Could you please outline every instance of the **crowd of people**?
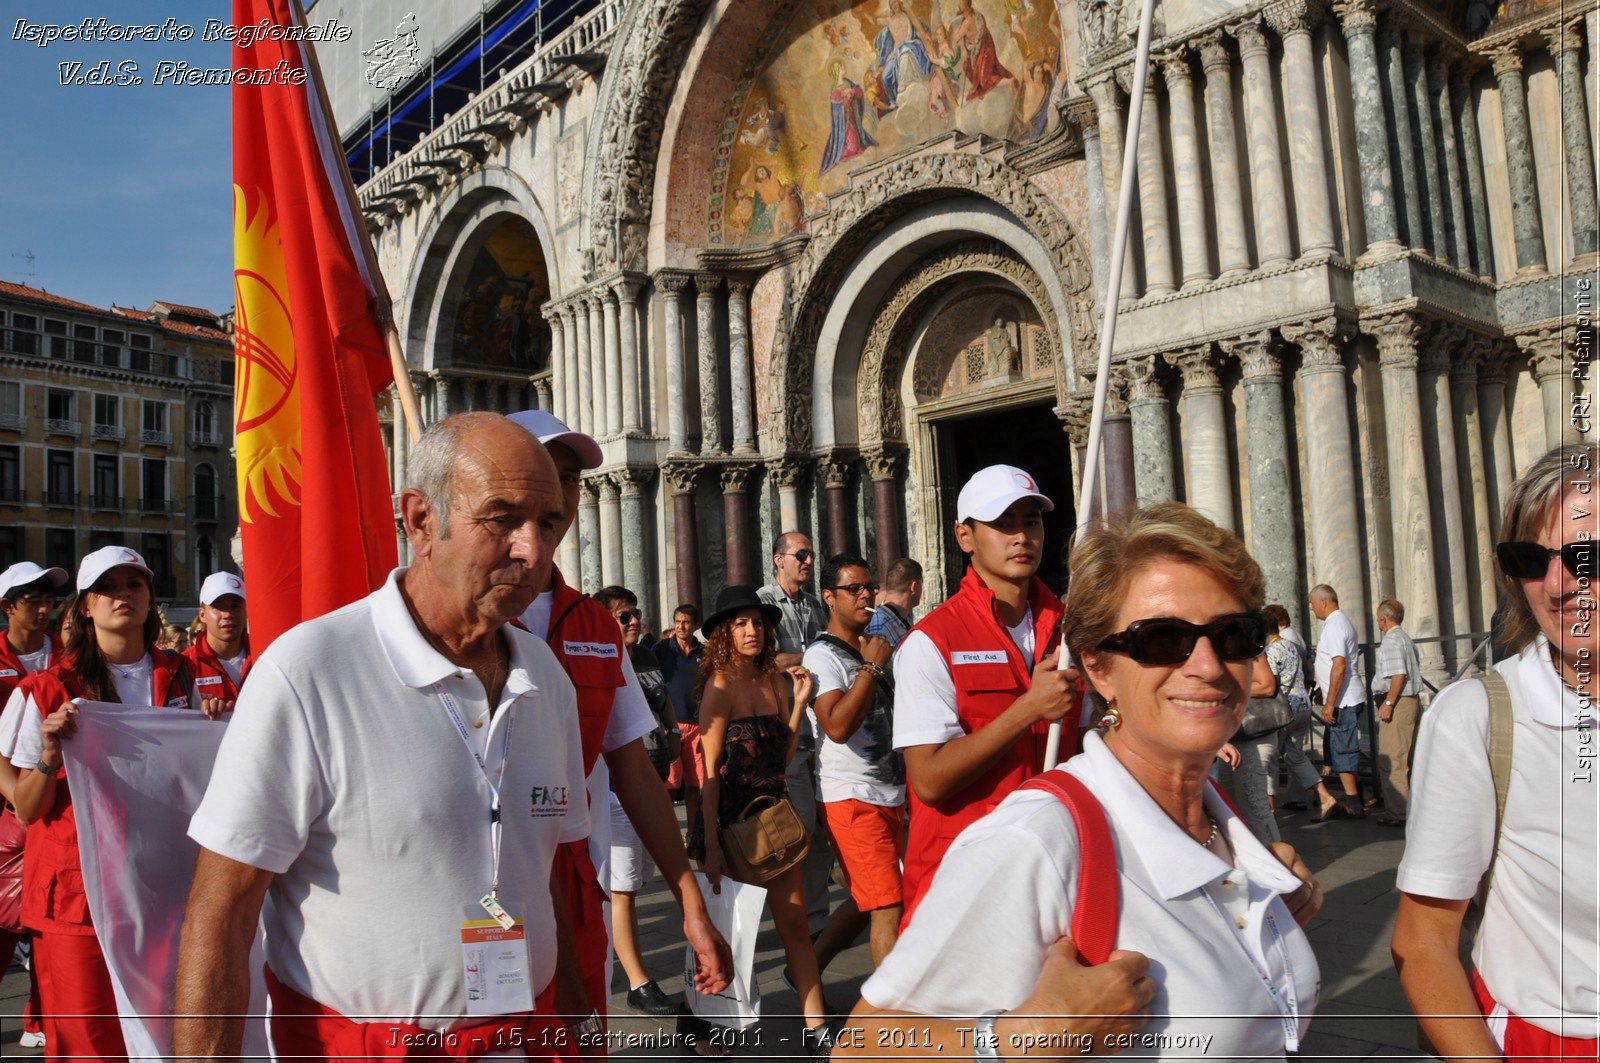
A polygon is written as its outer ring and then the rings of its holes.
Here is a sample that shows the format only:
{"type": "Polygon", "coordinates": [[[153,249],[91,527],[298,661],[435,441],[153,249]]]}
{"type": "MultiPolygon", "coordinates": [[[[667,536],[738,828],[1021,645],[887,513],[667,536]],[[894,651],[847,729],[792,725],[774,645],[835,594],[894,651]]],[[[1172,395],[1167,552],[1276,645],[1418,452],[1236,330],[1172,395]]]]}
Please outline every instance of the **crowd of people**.
{"type": "Polygon", "coordinates": [[[1277,829],[1281,806],[1407,828],[1393,955],[1424,1035],[1441,1056],[1595,1057],[1596,801],[1580,757],[1592,728],[1594,517],[1580,500],[1593,474],[1593,447],[1559,447],[1528,469],[1507,500],[1497,555],[1506,659],[1489,674],[1429,695],[1400,600],[1379,603],[1371,666],[1334,586],[1314,586],[1306,603],[1322,627],[1308,646],[1239,537],[1179,502],[1140,507],[1098,522],[1072,541],[1064,599],[1038,578],[1053,503],[1024,469],[999,464],[976,472],[960,490],[951,537],[967,568],[950,597],[926,609],[918,562],[818,554],[804,532],[786,528],[772,545],[770,584],[720,588],[708,610],[683,602],[655,638],[635,587],[581,593],[553,562],[601,447],[544,412],[458,414],[431,427],[412,451],[399,510],[414,560],[362,601],[297,626],[252,658],[242,579],[223,572],[204,580],[193,642],[180,653],[165,648],[148,565],[134,550],[107,546],[67,572],[22,562],[2,573],[0,871],[19,884],[0,900],[0,956],[31,936],[30,1040],[54,1058],[126,1056],[116,1005],[84,892],[64,753],[95,701],[162,706],[228,722],[208,789],[188,828],[199,847],[171,997],[175,1057],[236,1057],[243,1041],[254,945],[262,934],[275,1050],[289,1056],[571,1057],[603,1050],[614,962],[624,971],[629,1009],[667,1018],[702,1057],[729,1050],[652,975],[639,942],[637,899],[655,869],[675,897],[695,991],[720,994],[738,972],[704,895],[735,879],[763,885],[811,1055],[971,1055],[978,1060],[1096,1053],[1277,1059],[1301,1048],[1322,981],[1304,926],[1322,906],[1322,887],[1277,829]],[[852,1009],[824,996],[828,964],[865,933],[875,970],[852,1009]],[[792,822],[805,844],[779,854],[749,852],[748,823],[792,822]],[[1378,787],[1363,792],[1361,716],[1372,707],[1378,787]]]}

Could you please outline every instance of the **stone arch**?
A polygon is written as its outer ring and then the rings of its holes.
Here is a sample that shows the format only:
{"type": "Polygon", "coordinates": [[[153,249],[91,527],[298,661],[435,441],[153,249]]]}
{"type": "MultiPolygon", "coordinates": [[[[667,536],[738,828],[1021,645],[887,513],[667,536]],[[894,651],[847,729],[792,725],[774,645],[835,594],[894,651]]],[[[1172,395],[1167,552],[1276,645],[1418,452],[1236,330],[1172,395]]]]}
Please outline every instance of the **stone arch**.
{"type": "Polygon", "coordinates": [[[567,290],[561,274],[561,263],[542,203],[529,185],[511,170],[497,166],[476,171],[458,183],[437,205],[423,225],[411,266],[405,273],[404,308],[396,317],[405,325],[403,335],[408,364],[420,369],[432,369],[438,363],[438,341],[446,332],[446,323],[453,318],[464,270],[492,225],[510,215],[531,226],[543,257],[553,295],[558,297],[567,290]]]}
{"type": "MultiPolygon", "coordinates": [[[[814,440],[814,373],[818,342],[835,293],[844,289],[844,281],[857,259],[881,233],[914,208],[933,201],[964,196],[990,201],[1034,240],[1048,258],[1044,265],[1059,281],[1067,305],[1055,309],[1067,321],[1069,345],[1060,361],[1070,362],[1074,350],[1093,351],[1092,278],[1087,252],[1069,223],[1041,190],[1012,166],[978,153],[942,152],[898,159],[852,178],[849,189],[830,198],[829,212],[813,221],[811,239],[791,269],[789,288],[769,360],[767,409],[784,413],[764,425],[763,449],[771,454],[811,452],[814,440]]],[[[1077,372],[1066,370],[1059,390],[1062,398],[1077,388],[1077,372]]]]}

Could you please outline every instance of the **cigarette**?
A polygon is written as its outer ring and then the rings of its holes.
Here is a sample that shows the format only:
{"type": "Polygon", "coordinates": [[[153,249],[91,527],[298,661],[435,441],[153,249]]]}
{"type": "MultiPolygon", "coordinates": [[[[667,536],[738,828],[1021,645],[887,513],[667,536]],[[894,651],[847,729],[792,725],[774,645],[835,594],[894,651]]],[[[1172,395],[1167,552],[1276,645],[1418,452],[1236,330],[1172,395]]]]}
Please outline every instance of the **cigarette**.
{"type": "Polygon", "coordinates": [[[878,610],[874,607],[864,607],[866,611],[870,614],[875,614],[878,610]]]}

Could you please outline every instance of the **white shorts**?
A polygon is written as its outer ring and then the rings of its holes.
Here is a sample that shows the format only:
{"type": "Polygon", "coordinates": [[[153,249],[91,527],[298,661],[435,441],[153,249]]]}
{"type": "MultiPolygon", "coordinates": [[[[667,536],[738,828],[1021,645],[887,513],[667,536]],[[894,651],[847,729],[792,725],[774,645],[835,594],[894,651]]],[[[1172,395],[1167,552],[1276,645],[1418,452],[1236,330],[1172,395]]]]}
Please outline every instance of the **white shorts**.
{"type": "Polygon", "coordinates": [[[642,889],[652,865],[647,853],[632,824],[613,793],[610,798],[611,836],[609,887],[612,892],[637,893],[642,889]]]}

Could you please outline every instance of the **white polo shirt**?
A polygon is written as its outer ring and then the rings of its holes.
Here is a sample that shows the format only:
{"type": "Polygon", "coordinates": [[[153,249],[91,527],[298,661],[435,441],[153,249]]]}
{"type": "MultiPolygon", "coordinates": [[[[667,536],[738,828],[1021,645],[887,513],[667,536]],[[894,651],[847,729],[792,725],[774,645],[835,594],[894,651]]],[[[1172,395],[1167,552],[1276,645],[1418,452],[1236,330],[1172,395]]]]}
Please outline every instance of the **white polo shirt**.
{"type": "Polygon", "coordinates": [[[1314,668],[1317,681],[1325,697],[1329,693],[1334,657],[1344,657],[1346,662],[1343,684],[1335,702],[1338,707],[1364,704],[1364,686],[1357,679],[1361,664],[1357,633],[1352,623],[1343,611],[1337,609],[1325,619],[1316,647],[1314,668]]]}
{"type": "MultiPolygon", "coordinates": [[[[1496,1001],[1531,1024],[1566,1037],[1596,1038],[1600,998],[1597,953],[1600,949],[1600,880],[1600,801],[1597,797],[1595,713],[1565,686],[1552,664],[1549,642],[1541,635],[1519,654],[1494,666],[1508,684],[1513,704],[1513,764],[1494,879],[1472,957],[1496,1001]]],[[[1467,681],[1445,688],[1423,715],[1411,778],[1406,847],[1396,880],[1400,891],[1453,901],[1474,897],[1493,850],[1495,796],[1488,754],[1488,701],[1481,682],[1467,681]]]]}
{"type": "Polygon", "coordinates": [[[545,644],[517,628],[503,628],[511,648],[510,673],[492,720],[482,683],[435,651],[417,629],[398,590],[399,568],[368,598],[288,631],[258,659],[221,747],[208,790],[190,825],[190,837],[214,852],[275,873],[263,911],[268,965],[286,985],[347,1016],[449,1029],[466,1015],[460,931],[464,919],[488,917],[478,903],[492,883],[491,804],[496,785],[503,805],[498,897],[510,913],[525,920],[534,993],[553,980],[557,929],[548,886],[555,845],[587,836],[589,819],[582,796],[582,764],[573,689],[545,644]],[[438,694],[451,696],[473,746],[488,764],[480,769],[438,694]]]}
{"type": "MultiPolygon", "coordinates": [[[[1163,812],[1109,750],[1098,732],[1085,735],[1085,750],[1065,766],[1092,789],[1107,814],[1116,850],[1121,905],[1116,948],[1139,951],[1151,959],[1150,975],[1158,984],[1148,1020],[1125,1050],[1141,1058],[1283,1059],[1290,1025],[1303,1038],[1320,990],[1320,971],[1308,941],[1279,896],[1301,885],[1209,786],[1204,801],[1236,854],[1233,868],[1191,838],[1163,812]],[[1288,1012],[1286,1017],[1274,1001],[1269,982],[1288,1012]]],[[[894,949],[862,989],[863,997],[875,1007],[946,1016],[975,1016],[994,1009],[1014,1009],[1030,996],[1049,947],[1070,932],[1078,866],[1077,837],[1070,815],[1055,795],[1026,790],[1013,793],[996,810],[962,832],[945,857],[926,896],[894,949]]]]}

